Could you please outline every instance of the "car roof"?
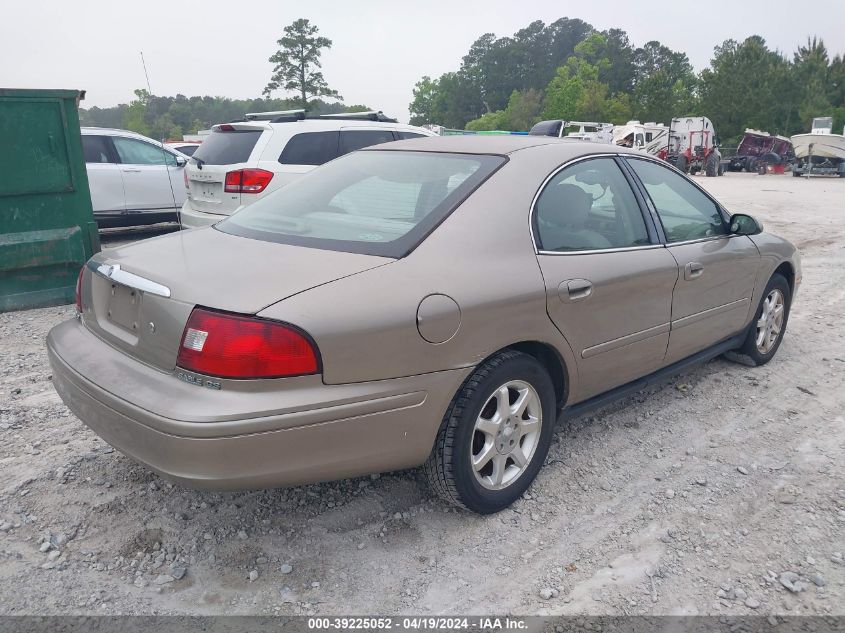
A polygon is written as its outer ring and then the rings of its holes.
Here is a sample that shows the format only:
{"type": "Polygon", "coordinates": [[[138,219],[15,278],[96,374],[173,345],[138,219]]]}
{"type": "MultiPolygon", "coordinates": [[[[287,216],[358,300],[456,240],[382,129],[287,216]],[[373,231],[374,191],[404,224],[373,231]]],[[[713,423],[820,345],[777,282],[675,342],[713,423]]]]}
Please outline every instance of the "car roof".
{"type": "Polygon", "coordinates": [[[135,132],[128,130],[111,128],[97,127],[81,127],[81,134],[94,134],[110,136],[125,136],[156,142],[155,140],[135,132]]]}
{"type": "Polygon", "coordinates": [[[521,135],[504,135],[461,135],[418,138],[393,142],[386,145],[373,146],[360,151],[394,150],[465,153],[478,154],[498,154],[505,155],[530,148],[549,145],[560,146],[562,153],[573,157],[586,154],[617,153],[641,154],[642,153],[614,145],[576,139],[521,135]]]}
{"type": "Polygon", "coordinates": [[[364,119],[318,118],[279,122],[267,121],[242,121],[228,123],[236,129],[247,130],[245,129],[272,130],[294,133],[304,130],[311,131],[330,131],[355,127],[375,129],[382,128],[393,130],[408,131],[424,134],[434,134],[428,130],[412,125],[393,122],[375,121],[364,119]]]}

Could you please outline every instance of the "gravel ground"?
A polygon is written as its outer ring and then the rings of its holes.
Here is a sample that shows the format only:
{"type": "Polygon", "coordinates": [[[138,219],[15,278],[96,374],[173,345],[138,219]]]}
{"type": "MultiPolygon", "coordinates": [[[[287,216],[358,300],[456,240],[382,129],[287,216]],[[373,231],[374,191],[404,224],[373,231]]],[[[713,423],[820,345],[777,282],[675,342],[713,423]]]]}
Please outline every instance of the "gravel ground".
{"type": "MultiPolygon", "coordinates": [[[[690,614],[845,614],[845,422],[843,418],[845,350],[841,316],[845,310],[845,181],[731,174],[715,179],[697,178],[732,210],[756,214],[770,230],[793,240],[803,253],[804,278],[778,358],[765,367],[753,369],[719,359],[593,415],[560,422],[547,464],[528,493],[508,511],[484,518],[452,509],[430,496],[415,471],[279,490],[219,494],[196,492],[173,485],[109,448],[67,410],[53,390],[43,342],[49,328],[74,314],[72,306],[0,314],[0,614],[282,614],[343,613],[690,614]]],[[[130,238],[109,237],[105,245],[130,238]]]]}

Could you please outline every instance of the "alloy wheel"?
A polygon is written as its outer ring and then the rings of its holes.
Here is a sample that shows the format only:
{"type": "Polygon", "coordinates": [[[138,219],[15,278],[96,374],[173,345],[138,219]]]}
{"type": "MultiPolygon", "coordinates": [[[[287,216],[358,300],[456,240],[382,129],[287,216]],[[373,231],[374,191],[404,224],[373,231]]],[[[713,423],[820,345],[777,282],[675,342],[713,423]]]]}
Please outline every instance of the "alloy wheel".
{"type": "Polygon", "coordinates": [[[483,406],[474,427],[470,453],[471,466],[477,482],[487,490],[501,490],[513,484],[525,471],[531,462],[538,445],[543,421],[541,400],[534,387],[523,381],[513,380],[502,385],[492,393],[483,406]]]}
{"type": "Polygon", "coordinates": [[[768,295],[763,303],[761,315],[756,324],[756,348],[762,354],[767,354],[773,348],[781,334],[784,322],[785,308],[785,302],[783,293],[775,287],[768,295]]]}

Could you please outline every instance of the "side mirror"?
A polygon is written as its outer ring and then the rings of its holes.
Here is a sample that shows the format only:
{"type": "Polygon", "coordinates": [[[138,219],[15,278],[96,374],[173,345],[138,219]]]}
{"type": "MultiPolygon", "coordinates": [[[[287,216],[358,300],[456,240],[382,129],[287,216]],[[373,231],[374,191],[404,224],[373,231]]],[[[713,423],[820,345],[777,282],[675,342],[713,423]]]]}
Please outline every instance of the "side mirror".
{"type": "Polygon", "coordinates": [[[760,233],[764,230],[762,224],[755,218],[746,214],[733,214],[730,219],[730,229],[731,233],[739,235],[755,235],[760,233]]]}
{"type": "Polygon", "coordinates": [[[187,163],[187,159],[183,157],[179,156],[176,156],[175,159],[177,167],[182,167],[186,165],[187,163]]]}

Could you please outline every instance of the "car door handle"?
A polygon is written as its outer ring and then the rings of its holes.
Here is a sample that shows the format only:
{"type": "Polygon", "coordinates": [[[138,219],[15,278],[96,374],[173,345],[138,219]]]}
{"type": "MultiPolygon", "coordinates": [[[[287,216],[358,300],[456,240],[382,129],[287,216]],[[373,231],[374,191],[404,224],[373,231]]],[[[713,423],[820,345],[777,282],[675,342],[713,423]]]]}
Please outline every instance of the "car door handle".
{"type": "Polygon", "coordinates": [[[140,173],[142,170],[138,168],[123,168],[122,171],[126,173],[140,173]]]}
{"type": "Polygon", "coordinates": [[[703,274],[704,268],[703,264],[696,262],[690,262],[686,264],[684,276],[686,280],[691,280],[699,277],[703,274]]]}
{"type": "Polygon", "coordinates": [[[565,302],[577,301],[585,299],[591,295],[593,290],[593,285],[589,280],[583,279],[575,279],[562,282],[559,287],[558,292],[560,299],[565,302]]]}

